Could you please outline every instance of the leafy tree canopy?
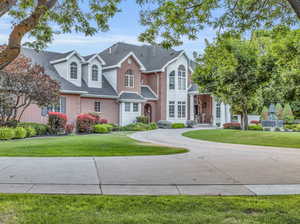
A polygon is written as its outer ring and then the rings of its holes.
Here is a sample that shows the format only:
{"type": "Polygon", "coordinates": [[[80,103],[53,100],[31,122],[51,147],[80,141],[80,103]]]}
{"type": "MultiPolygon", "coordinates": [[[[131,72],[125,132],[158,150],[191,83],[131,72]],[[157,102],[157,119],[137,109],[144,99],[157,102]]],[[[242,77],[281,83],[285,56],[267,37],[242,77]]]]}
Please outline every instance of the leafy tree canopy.
{"type": "Polygon", "coordinates": [[[153,7],[148,8],[141,13],[141,22],[147,29],[140,36],[140,40],[153,43],[159,39],[157,38],[162,38],[161,44],[166,47],[176,46],[182,44],[182,37],[186,36],[191,40],[195,40],[200,31],[207,26],[211,26],[219,30],[227,30],[229,29],[241,31],[250,30],[260,28],[270,28],[277,24],[294,25],[299,23],[300,13],[300,0],[258,0],[171,0],[137,0],[142,4],[153,3],[153,7]]]}

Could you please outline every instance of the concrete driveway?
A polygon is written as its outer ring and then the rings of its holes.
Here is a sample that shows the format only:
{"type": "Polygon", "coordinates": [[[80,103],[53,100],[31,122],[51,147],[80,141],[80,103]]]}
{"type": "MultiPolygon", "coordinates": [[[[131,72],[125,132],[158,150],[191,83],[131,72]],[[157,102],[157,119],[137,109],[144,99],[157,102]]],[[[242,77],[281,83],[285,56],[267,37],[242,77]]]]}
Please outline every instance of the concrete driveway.
{"type": "Polygon", "coordinates": [[[77,157],[47,158],[24,158],[0,157],[0,192],[7,193],[47,193],[80,194],[93,194],[172,195],[184,194],[199,195],[261,195],[284,194],[300,194],[300,149],[294,149],[240,145],[206,142],[183,137],[182,133],[192,129],[173,129],[169,130],[160,129],[152,131],[135,133],[131,137],[138,140],[158,144],[187,148],[191,152],[182,154],[163,156],[115,157],[77,157]]]}

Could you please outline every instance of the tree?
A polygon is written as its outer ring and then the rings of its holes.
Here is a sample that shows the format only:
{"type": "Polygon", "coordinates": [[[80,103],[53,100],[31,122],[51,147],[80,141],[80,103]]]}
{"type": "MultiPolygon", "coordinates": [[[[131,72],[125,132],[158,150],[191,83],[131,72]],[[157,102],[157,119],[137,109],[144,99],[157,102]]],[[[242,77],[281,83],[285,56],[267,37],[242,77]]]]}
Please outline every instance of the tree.
{"type": "Polygon", "coordinates": [[[260,119],[263,120],[268,120],[269,109],[268,111],[268,109],[265,105],[262,110],[260,119]]]}
{"type": "MultiPolygon", "coordinates": [[[[182,44],[182,37],[186,36],[191,40],[195,40],[200,31],[205,27],[210,26],[218,30],[229,30],[229,29],[242,31],[260,28],[269,28],[278,23],[289,25],[294,25],[299,22],[300,14],[300,0],[238,0],[154,0],[155,6],[144,10],[141,15],[141,21],[147,28],[140,36],[140,40],[152,43],[156,41],[158,37],[162,39],[161,44],[166,47],[174,46],[182,44]]],[[[139,0],[138,2],[145,5],[151,0],[139,0]]]]}
{"type": "Polygon", "coordinates": [[[280,103],[277,103],[275,109],[277,118],[280,120],[283,120],[283,109],[280,103]]]}
{"type": "Polygon", "coordinates": [[[285,104],[283,111],[283,116],[285,123],[288,123],[289,124],[294,122],[294,116],[291,108],[289,104],[287,104],[289,103],[285,104]]]}
{"type": "Polygon", "coordinates": [[[244,130],[248,128],[248,113],[254,110],[259,103],[259,89],[271,78],[273,62],[268,60],[268,58],[260,54],[255,42],[241,39],[239,36],[227,34],[220,36],[211,44],[208,43],[203,55],[199,60],[199,64],[194,73],[193,79],[200,87],[203,91],[211,93],[226,103],[230,104],[233,112],[241,115],[242,121],[242,129],[244,130]]]}
{"type": "Polygon", "coordinates": [[[38,65],[32,65],[30,59],[29,59],[21,55],[16,59],[2,71],[0,73],[0,125],[6,124],[11,121],[19,121],[23,114],[30,104],[36,104],[41,107],[48,106],[58,103],[60,93],[59,90],[59,85],[57,81],[52,80],[49,76],[45,74],[44,69],[38,65]]]}
{"type": "Polygon", "coordinates": [[[32,42],[26,44],[39,50],[43,48],[52,41],[54,33],[69,33],[73,31],[81,32],[88,36],[95,34],[97,30],[105,31],[109,28],[108,23],[108,19],[114,16],[119,10],[117,6],[121,0],[92,0],[88,1],[66,0],[0,0],[0,17],[1,17],[7,14],[13,18],[12,24],[14,24],[10,34],[7,46],[0,53],[0,71],[15,59],[20,54],[21,42],[24,36],[28,34],[36,40],[32,42]],[[84,2],[88,2],[89,3],[83,6],[84,2]]]}

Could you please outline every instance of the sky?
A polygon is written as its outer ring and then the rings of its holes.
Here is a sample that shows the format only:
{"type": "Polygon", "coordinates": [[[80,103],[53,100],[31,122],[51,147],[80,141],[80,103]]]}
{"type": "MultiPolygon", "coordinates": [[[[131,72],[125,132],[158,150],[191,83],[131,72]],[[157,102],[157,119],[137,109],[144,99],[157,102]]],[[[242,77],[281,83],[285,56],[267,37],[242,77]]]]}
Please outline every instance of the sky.
{"type": "MultiPolygon", "coordinates": [[[[140,45],[145,44],[145,43],[138,42],[138,35],[146,29],[139,23],[139,13],[140,9],[133,0],[125,0],[120,6],[122,11],[114,16],[110,21],[110,30],[104,33],[100,32],[91,37],[87,37],[83,34],[77,33],[58,35],[54,35],[54,40],[47,49],[51,51],[64,52],[74,50],[78,51],[83,56],[99,52],[109,47],[117,42],[123,42],[140,45]]],[[[212,40],[215,36],[216,33],[210,28],[206,28],[200,32],[198,39],[194,41],[186,40],[183,45],[175,48],[178,50],[185,50],[188,55],[192,57],[194,51],[201,53],[205,46],[204,39],[212,40]]],[[[6,43],[11,29],[10,17],[5,16],[0,19],[0,43],[2,44],[6,43]]]]}

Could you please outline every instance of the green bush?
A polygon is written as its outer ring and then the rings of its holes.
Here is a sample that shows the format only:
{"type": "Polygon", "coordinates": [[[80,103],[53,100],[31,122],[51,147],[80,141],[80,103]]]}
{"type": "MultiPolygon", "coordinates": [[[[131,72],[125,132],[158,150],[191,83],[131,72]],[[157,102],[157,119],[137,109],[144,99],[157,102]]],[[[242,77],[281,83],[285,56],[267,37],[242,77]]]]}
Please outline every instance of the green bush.
{"type": "Polygon", "coordinates": [[[173,123],[172,126],[173,129],[185,128],[185,124],[181,123],[173,123]]]}
{"type": "Polygon", "coordinates": [[[25,127],[27,133],[27,137],[33,137],[37,135],[37,132],[36,131],[33,127],[29,126],[27,127],[25,127]]]}
{"type": "Polygon", "coordinates": [[[102,124],[98,124],[94,126],[94,132],[97,133],[106,133],[110,132],[109,127],[108,129],[108,125],[102,124]]]}
{"type": "Polygon", "coordinates": [[[149,122],[149,118],[146,116],[138,116],[136,119],[137,123],[141,123],[148,124],[149,122]]]}
{"type": "Polygon", "coordinates": [[[260,120],[268,120],[268,108],[265,106],[264,106],[261,113],[260,120]]]}
{"type": "Polygon", "coordinates": [[[149,124],[151,130],[154,130],[158,128],[157,124],[154,122],[153,122],[149,124]]]}
{"type": "Polygon", "coordinates": [[[298,132],[300,132],[300,124],[296,124],[295,126],[294,124],[293,131],[298,132]]]}
{"type": "Polygon", "coordinates": [[[283,108],[280,103],[277,103],[275,109],[277,118],[280,120],[283,120],[284,119],[283,114],[283,108]]]}
{"type": "Polygon", "coordinates": [[[21,127],[17,127],[14,129],[15,133],[15,137],[13,138],[18,139],[22,139],[26,137],[27,136],[27,132],[25,128],[21,127]]]}
{"type": "Polygon", "coordinates": [[[22,122],[18,124],[18,127],[22,127],[24,128],[31,127],[35,129],[37,134],[37,135],[42,136],[42,135],[46,135],[48,131],[48,126],[44,124],[37,123],[31,122],[22,122]]]}
{"type": "Polygon", "coordinates": [[[0,140],[9,140],[14,138],[15,136],[15,132],[13,128],[5,127],[1,127],[0,130],[0,140]]]}
{"type": "Polygon", "coordinates": [[[295,129],[297,125],[295,124],[288,124],[284,125],[284,128],[290,130],[294,130],[295,129]]]}
{"type": "Polygon", "coordinates": [[[120,129],[121,128],[117,125],[112,123],[108,124],[112,127],[112,131],[119,131],[120,129]]]}
{"type": "Polygon", "coordinates": [[[285,104],[283,111],[283,118],[285,123],[288,124],[292,124],[294,122],[295,118],[293,114],[292,110],[289,104],[285,104]]]}
{"type": "Polygon", "coordinates": [[[249,130],[262,131],[263,129],[264,128],[260,125],[249,125],[248,128],[249,130]]]}
{"type": "Polygon", "coordinates": [[[150,130],[150,125],[142,123],[133,123],[131,124],[130,124],[121,128],[121,130],[126,131],[143,131],[150,130]]]}

